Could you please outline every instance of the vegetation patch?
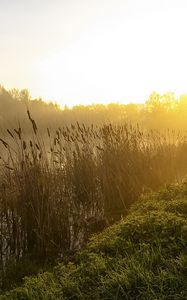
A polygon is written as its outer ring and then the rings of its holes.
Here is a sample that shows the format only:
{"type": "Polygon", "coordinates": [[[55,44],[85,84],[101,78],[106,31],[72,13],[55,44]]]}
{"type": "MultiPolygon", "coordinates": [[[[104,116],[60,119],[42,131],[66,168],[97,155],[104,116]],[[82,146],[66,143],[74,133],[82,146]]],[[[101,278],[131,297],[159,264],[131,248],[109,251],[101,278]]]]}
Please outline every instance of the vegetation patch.
{"type": "Polygon", "coordinates": [[[14,289],[0,297],[0,299],[100,299],[140,299],[144,300],[159,299],[187,299],[187,223],[186,216],[187,198],[180,198],[185,194],[186,188],[186,182],[182,185],[172,186],[166,188],[158,193],[145,196],[132,206],[129,215],[119,222],[109,227],[103,232],[92,237],[85,248],[77,254],[75,262],[66,265],[61,263],[50,272],[41,273],[35,277],[26,277],[22,286],[14,289]],[[166,196],[171,195],[171,189],[175,195],[171,198],[166,196]]]}

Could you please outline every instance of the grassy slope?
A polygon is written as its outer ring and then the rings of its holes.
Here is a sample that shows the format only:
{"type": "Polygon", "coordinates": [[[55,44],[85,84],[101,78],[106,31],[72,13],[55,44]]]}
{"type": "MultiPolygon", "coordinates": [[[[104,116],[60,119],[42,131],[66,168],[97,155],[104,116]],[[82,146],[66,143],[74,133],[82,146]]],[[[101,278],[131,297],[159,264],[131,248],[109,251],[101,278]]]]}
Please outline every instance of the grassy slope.
{"type": "Polygon", "coordinates": [[[166,190],[138,201],[132,208],[128,216],[117,224],[113,225],[100,234],[92,238],[85,249],[78,254],[76,264],[71,263],[67,266],[60,264],[56,267],[52,273],[42,273],[36,277],[30,277],[26,278],[23,286],[13,290],[4,296],[0,296],[0,299],[71,299],[103,299],[140,299],[145,300],[158,299],[187,299],[187,190],[187,185],[183,183],[183,186],[177,187],[171,187],[166,190]]]}

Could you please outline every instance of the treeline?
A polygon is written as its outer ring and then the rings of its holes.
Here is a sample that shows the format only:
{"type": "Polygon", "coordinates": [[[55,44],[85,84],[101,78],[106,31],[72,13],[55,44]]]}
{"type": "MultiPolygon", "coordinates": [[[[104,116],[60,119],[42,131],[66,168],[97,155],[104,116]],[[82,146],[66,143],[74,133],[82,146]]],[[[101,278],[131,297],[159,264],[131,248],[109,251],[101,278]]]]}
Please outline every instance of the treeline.
{"type": "Polygon", "coordinates": [[[4,87],[0,86],[0,129],[14,126],[20,121],[26,131],[30,129],[26,114],[26,110],[29,109],[37,122],[41,130],[45,130],[46,126],[50,126],[52,128],[57,128],[64,125],[69,125],[77,121],[88,125],[93,123],[94,124],[101,125],[104,123],[113,123],[122,124],[126,122],[137,123],[143,128],[150,129],[164,129],[168,128],[173,129],[187,129],[187,95],[182,95],[178,98],[172,93],[167,93],[163,95],[159,95],[158,93],[152,93],[144,104],[117,104],[113,103],[108,105],[104,105],[100,104],[84,106],[82,105],[76,106],[70,109],[66,106],[62,110],[58,104],[44,102],[41,98],[36,99],[32,99],[27,90],[20,90],[15,89],[7,91],[4,87]]]}

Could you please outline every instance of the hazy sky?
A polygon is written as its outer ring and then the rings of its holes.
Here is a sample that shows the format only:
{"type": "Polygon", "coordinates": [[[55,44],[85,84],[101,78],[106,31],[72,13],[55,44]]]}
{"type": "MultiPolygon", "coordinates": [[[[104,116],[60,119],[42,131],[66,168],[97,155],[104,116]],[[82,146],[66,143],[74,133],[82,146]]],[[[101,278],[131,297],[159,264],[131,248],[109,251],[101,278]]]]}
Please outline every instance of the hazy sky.
{"type": "Polygon", "coordinates": [[[164,92],[171,91],[178,93],[187,93],[187,0],[31,0],[0,0],[0,83],[7,88],[28,88],[33,97],[40,96],[47,100],[51,99],[60,103],[71,105],[81,103],[88,103],[127,102],[131,101],[140,102],[146,99],[152,91],[164,92]]]}

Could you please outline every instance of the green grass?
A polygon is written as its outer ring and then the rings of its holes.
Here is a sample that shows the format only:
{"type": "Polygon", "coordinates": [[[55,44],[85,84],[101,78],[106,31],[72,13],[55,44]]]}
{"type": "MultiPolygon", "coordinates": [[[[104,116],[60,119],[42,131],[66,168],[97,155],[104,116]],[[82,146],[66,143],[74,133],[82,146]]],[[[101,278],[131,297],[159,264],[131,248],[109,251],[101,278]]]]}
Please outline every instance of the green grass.
{"type": "Polygon", "coordinates": [[[154,300],[167,299],[182,300],[187,299],[187,201],[186,193],[187,189],[186,183],[181,186],[169,187],[161,192],[144,197],[134,204],[130,211],[129,215],[118,223],[108,228],[103,232],[92,237],[84,250],[77,254],[76,261],[67,265],[61,264],[55,267],[52,272],[45,272],[33,277],[26,277],[22,286],[14,289],[4,295],[0,296],[0,299],[30,299],[83,299],[88,300],[95,299],[131,299],[154,300]]]}

